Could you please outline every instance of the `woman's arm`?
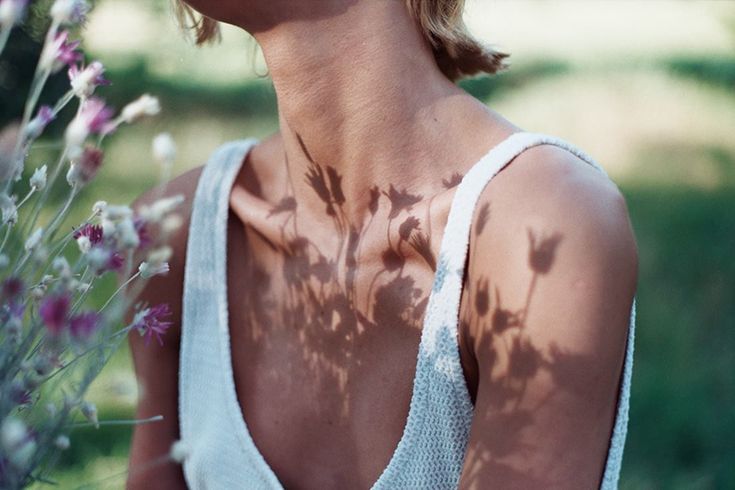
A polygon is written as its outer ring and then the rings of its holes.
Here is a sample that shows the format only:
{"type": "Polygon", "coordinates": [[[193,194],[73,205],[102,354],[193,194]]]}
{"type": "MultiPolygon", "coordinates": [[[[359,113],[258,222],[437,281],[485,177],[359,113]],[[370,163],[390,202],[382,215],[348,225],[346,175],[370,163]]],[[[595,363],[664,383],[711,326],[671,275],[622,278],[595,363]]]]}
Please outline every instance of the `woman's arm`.
{"type": "Polygon", "coordinates": [[[632,303],[637,281],[637,249],[624,199],[615,185],[590,166],[559,148],[538,147],[525,151],[487,186],[477,209],[489,204],[489,219],[484,226],[474,225],[463,319],[470,348],[477,362],[478,375],[475,411],[460,489],[588,489],[599,488],[614,420],[632,303]]]}
{"type": "MultiPolygon", "coordinates": [[[[170,261],[170,272],[164,276],[155,276],[150,279],[139,296],[138,301],[147,302],[150,307],[160,303],[168,303],[173,314],[170,319],[173,323],[163,337],[163,347],[153,340],[146,346],[143,339],[135,330],[129,334],[129,342],[139,388],[139,395],[136,418],[143,419],[159,415],[164,417],[163,421],[136,426],[132,439],[127,486],[128,490],[157,488],[176,489],[186,489],[181,466],[170,461],[154,465],[149,463],[165,458],[174,442],[179,438],[178,411],[178,372],[184,268],[191,205],[201,168],[197,168],[172,180],[165,189],[165,197],[183,193],[185,200],[178,210],[183,219],[183,224],[168,242],[173,249],[173,255],[170,261]]],[[[133,206],[134,210],[151,202],[158,196],[155,188],[138,197],[133,206]]],[[[130,322],[134,313],[130,311],[125,321],[130,322]]],[[[139,256],[138,261],[145,259],[139,256]]]]}

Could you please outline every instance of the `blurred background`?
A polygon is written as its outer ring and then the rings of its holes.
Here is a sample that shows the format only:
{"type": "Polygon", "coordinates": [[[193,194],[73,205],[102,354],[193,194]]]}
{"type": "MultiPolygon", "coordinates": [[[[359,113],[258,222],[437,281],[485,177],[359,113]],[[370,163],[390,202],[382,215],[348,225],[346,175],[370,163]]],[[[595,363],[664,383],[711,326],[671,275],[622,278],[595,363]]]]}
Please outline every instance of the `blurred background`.
{"type": "MultiPolygon", "coordinates": [[[[558,135],[587,151],[605,168],[626,196],[640,251],[637,332],[629,430],[620,485],[621,489],[735,489],[735,126],[735,1],[507,1],[469,0],[465,20],[477,36],[511,53],[512,68],[501,75],[464,81],[463,88],[524,129],[558,135]]],[[[165,110],[160,117],[122,130],[108,141],[106,165],[76,210],[81,220],[96,199],[125,204],[156,182],[157,169],[149,155],[152,137],[160,131],[170,131],[180,146],[177,174],[202,163],[217,145],[230,139],[265,136],[277,128],[274,93],[255,43],[245,33],[226,27],[222,44],[197,49],[178,32],[167,0],[99,0],[87,25],[84,44],[89,56],[103,61],[114,84],[97,92],[118,107],[145,91],[160,96],[165,110]]],[[[76,432],[57,476],[64,489],[125,472],[131,432],[126,426],[76,432]]],[[[17,31],[0,67],[0,126],[16,113],[37,55],[31,28],[28,34],[17,31]]],[[[104,419],[133,417],[137,386],[127,350],[121,350],[94,386],[91,396],[104,419]]],[[[123,475],[94,484],[92,488],[123,488],[123,475]]]]}

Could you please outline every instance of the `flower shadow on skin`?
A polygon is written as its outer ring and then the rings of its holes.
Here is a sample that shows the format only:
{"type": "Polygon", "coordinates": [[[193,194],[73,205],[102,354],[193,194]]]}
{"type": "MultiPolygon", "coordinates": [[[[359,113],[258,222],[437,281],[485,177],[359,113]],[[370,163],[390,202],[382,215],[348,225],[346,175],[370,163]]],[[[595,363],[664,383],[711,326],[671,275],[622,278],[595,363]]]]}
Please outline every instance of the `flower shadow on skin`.
{"type": "MultiPolygon", "coordinates": [[[[580,371],[594,373],[593,367],[598,361],[594,356],[565,351],[552,342],[546,350],[538,348],[528,330],[527,321],[537,283],[553,269],[556,253],[562,241],[562,234],[539,235],[527,228],[528,244],[527,265],[532,274],[528,287],[524,306],[515,310],[504,304],[502,292],[496,284],[491,297],[488,277],[473,279],[469,291],[473,307],[464,309],[460,328],[467,332],[471,325],[484,333],[477,351],[488,352],[493,368],[489,385],[486,412],[476,412],[473,424],[479,424],[495,438],[489,434],[467,452],[462,482],[465,488],[479,488],[489,474],[494,481],[512,481],[519,488],[548,488],[555,485],[564,486],[563,482],[554,481],[540,469],[532,471],[523,465],[524,454],[534,449],[533,442],[522,434],[533,425],[535,411],[559,392],[575,392],[580,397],[579,384],[570,381],[579,379],[580,371]],[[530,381],[539,376],[550,378],[549,393],[529,407],[526,390],[530,381]],[[505,369],[494,369],[501,366],[505,369]]],[[[481,207],[475,227],[477,237],[483,232],[489,211],[481,207]]],[[[476,385],[469,389],[476,393],[476,385]]]]}
{"type": "MultiPolygon", "coordinates": [[[[286,487],[310,485],[352,489],[374,483],[389,461],[402,434],[408,412],[420,334],[437,264],[437,235],[431,234],[430,217],[432,199],[391,184],[387,190],[374,185],[369,191],[369,218],[360,230],[350,223],[345,212],[342,179],[335,168],[316,163],[299,137],[308,164],[304,180],[323,204],[325,215],[330,217],[340,244],[338,250],[326,254],[298,226],[298,204],[290,192],[276,200],[267,215],[278,223],[279,237],[271,238],[233,219],[228,227],[228,283],[242,285],[228,288],[232,359],[238,398],[256,447],[286,487]],[[336,468],[331,470],[306,482],[302,477],[307,468],[336,468]],[[382,242],[375,241],[383,232],[378,226],[386,226],[382,242]],[[425,209],[425,219],[418,216],[425,209]]],[[[513,309],[504,303],[501,289],[487,277],[465,278],[461,330],[474,321],[490,331],[481,348],[508,358],[508,370],[492,380],[492,423],[506,432],[520,433],[533,422],[533,413],[521,405],[527,382],[541,371],[548,371],[559,386],[563,386],[565,369],[577,369],[578,363],[559,349],[541,353],[524,330],[537,279],[551,271],[561,235],[539,236],[528,229],[529,247],[528,266],[533,272],[523,308],[513,309]]],[[[519,438],[490,439],[467,463],[471,479],[475,468],[498,473],[516,471],[502,461],[504,456],[525,450],[519,438]]],[[[475,239],[488,229],[490,203],[480,203],[473,229],[475,239]]],[[[246,166],[248,192],[262,196],[258,177],[246,166]]],[[[442,180],[447,191],[460,182],[454,174],[442,180]]],[[[528,476],[528,488],[540,486],[528,476]]],[[[469,383],[472,396],[476,394],[476,384],[469,383]]],[[[462,364],[471,364],[466,355],[462,364]]]]}

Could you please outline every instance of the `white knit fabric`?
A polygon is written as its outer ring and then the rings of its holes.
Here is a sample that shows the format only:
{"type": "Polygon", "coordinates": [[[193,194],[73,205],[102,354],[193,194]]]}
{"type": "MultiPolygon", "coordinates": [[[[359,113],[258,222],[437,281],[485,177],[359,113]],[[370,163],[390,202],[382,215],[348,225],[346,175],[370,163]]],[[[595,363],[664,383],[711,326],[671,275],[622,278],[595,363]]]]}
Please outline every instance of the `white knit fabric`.
{"type": "MultiPolygon", "coordinates": [[[[276,476],[257,449],[248,431],[236,394],[230,356],[226,282],[226,236],[230,189],[243,160],[256,141],[251,139],[227,144],[215,152],[203,170],[194,198],[185,269],[179,384],[179,415],[181,437],[191,451],[183,464],[186,480],[190,489],[257,489],[272,490],[283,489],[276,476]]],[[[456,190],[441,244],[439,259],[422,331],[409,412],[403,434],[390,461],[372,489],[456,489],[460,477],[472,419],[473,410],[460,362],[457,333],[462,282],[472,220],[479,196],[492,177],[522,151],[535,145],[552,144],[568,150],[606,175],[605,171],[584,152],[564,141],[548,135],[522,132],[512,135],[495,147],[471,168],[456,190]]],[[[615,419],[601,489],[614,490],[617,486],[626,436],[633,357],[635,318],[635,299],[631,311],[626,352],[615,419]]]]}

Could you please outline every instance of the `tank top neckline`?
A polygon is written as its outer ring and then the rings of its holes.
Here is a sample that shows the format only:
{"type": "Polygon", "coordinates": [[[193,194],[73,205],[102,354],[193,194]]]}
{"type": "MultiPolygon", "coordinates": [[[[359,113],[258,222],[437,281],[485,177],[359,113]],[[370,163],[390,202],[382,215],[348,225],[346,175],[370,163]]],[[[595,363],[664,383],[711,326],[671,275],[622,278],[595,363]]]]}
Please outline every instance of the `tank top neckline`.
{"type": "MultiPolygon", "coordinates": [[[[245,407],[241,406],[237,395],[229,343],[229,309],[227,276],[225,271],[224,279],[224,294],[220,297],[219,306],[227,315],[219,329],[221,334],[227,337],[227,348],[221,350],[222,362],[227,368],[225,375],[227,379],[227,400],[230,405],[237,407],[240,434],[244,436],[246,449],[255,456],[263,471],[281,486],[277,476],[260,451],[253,440],[245,418],[245,407]]],[[[442,259],[450,256],[446,238],[447,229],[450,227],[453,214],[451,210],[456,207],[457,198],[462,189],[464,180],[473,173],[473,169],[480,166],[502,147],[521,135],[530,134],[524,131],[517,131],[510,134],[491,148],[478,160],[469,167],[456,187],[452,196],[449,216],[441,232],[439,257],[432,281],[432,289],[429,295],[428,305],[432,304],[432,297],[441,293],[444,272],[441,267],[449,265],[442,259]]],[[[412,381],[411,401],[401,437],[396,447],[391,454],[387,464],[376,481],[371,485],[370,489],[379,488],[385,476],[395,463],[399,451],[405,443],[410,424],[418,418],[411,416],[416,409],[417,383],[418,366],[415,366],[414,377],[412,381]]],[[[227,205],[229,210],[229,198],[234,180],[253,147],[257,145],[260,140],[251,139],[240,141],[239,151],[234,153],[228,163],[231,167],[227,169],[229,176],[223,189],[227,196],[227,205]]],[[[224,247],[225,253],[220,255],[217,259],[224,264],[221,270],[227,271],[227,258],[226,250],[228,237],[227,228],[228,211],[225,215],[224,227],[221,222],[219,228],[224,231],[213,238],[223,243],[216,244],[221,251],[224,247]]],[[[421,333],[417,353],[417,362],[422,349],[426,348],[428,334],[427,324],[430,320],[428,306],[421,323],[421,333]]],[[[462,395],[466,406],[472,407],[471,397],[464,377],[462,374],[462,395]]],[[[457,307],[457,317],[459,312],[457,307]]]]}

